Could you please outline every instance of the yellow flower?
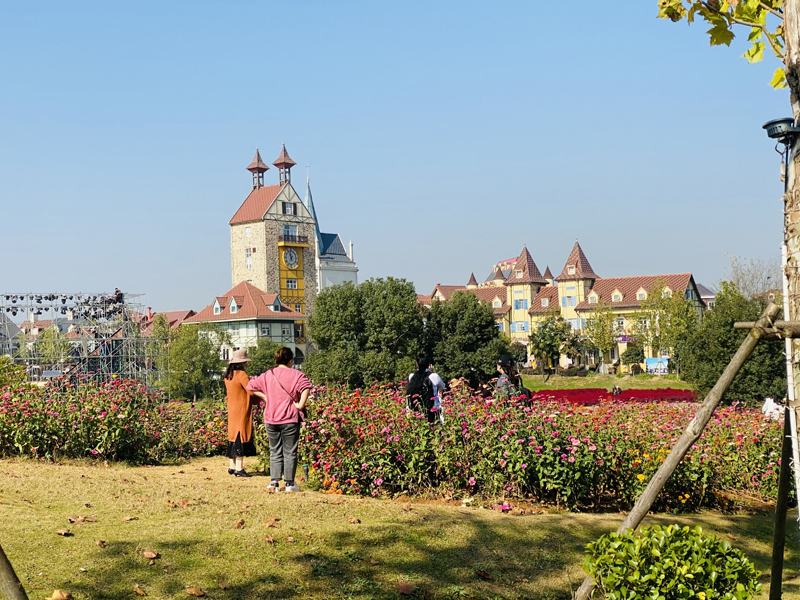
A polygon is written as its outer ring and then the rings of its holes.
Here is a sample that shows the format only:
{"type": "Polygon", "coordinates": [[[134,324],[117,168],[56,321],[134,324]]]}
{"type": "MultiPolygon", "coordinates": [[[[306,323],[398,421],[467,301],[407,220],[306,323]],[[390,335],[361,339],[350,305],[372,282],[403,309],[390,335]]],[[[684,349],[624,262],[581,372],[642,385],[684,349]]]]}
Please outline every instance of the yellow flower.
{"type": "Polygon", "coordinates": [[[644,480],[645,478],[646,477],[642,474],[638,474],[636,477],[640,482],[644,480]]]}
{"type": "Polygon", "coordinates": [[[697,593],[699,600],[705,600],[706,598],[706,597],[705,593],[701,591],[697,593]]]}

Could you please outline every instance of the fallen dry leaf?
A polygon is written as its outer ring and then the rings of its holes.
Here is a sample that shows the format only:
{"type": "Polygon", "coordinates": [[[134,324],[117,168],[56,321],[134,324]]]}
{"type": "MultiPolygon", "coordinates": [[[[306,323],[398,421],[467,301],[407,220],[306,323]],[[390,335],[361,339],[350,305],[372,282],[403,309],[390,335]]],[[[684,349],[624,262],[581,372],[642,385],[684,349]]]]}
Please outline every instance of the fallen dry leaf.
{"type": "Polygon", "coordinates": [[[350,517],[349,519],[348,517],[348,522],[352,524],[359,524],[361,523],[360,519],[354,517],[350,517]]]}
{"type": "Polygon", "coordinates": [[[411,509],[411,504],[407,502],[402,505],[402,509],[405,511],[410,511],[411,509]]]}
{"type": "Polygon", "coordinates": [[[192,503],[190,500],[186,499],[183,499],[185,500],[181,500],[178,504],[180,504],[178,505],[185,508],[186,507],[192,505],[192,503]]]}
{"type": "Polygon", "coordinates": [[[103,540],[94,540],[94,543],[101,548],[105,548],[106,544],[107,543],[103,540]]]}
{"type": "Polygon", "coordinates": [[[475,573],[480,577],[486,580],[493,580],[493,578],[490,574],[483,570],[477,569],[476,569],[475,573]]]}
{"type": "Polygon", "coordinates": [[[134,587],[134,591],[137,595],[142,596],[146,596],[147,594],[142,590],[138,584],[135,584],[134,587]]]}
{"type": "Polygon", "coordinates": [[[267,543],[271,545],[274,545],[274,540],[272,536],[268,535],[264,538],[267,543]]]}
{"type": "Polygon", "coordinates": [[[276,517],[272,516],[270,516],[267,522],[263,523],[264,526],[270,528],[276,528],[280,526],[277,523],[280,519],[276,517]]]}
{"type": "Polygon", "coordinates": [[[246,504],[246,503],[241,505],[241,509],[243,509],[244,510],[249,508],[250,506],[250,504],[246,504]]]}
{"type": "Polygon", "coordinates": [[[60,589],[55,589],[50,597],[46,600],[71,600],[72,598],[71,594],[65,591],[60,589]]]}
{"type": "Polygon", "coordinates": [[[60,529],[56,531],[57,534],[65,537],[70,536],[72,535],[69,529],[60,529]]]}
{"type": "Polygon", "coordinates": [[[371,559],[370,562],[371,565],[376,566],[381,564],[380,561],[373,559],[371,559]]]}
{"type": "Polygon", "coordinates": [[[193,587],[186,589],[187,594],[198,597],[206,596],[202,589],[193,587]]]}
{"type": "Polygon", "coordinates": [[[87,508],[91,508],[91,504],[90,503],[86,503],[83,505],[87,508]]]}
{"type": "Polygon", "coordinates": [[[335,499],[337,500],[332,500],[331,499],[330,504],[334,505],[338,505],[343,504],[347,501],[343,499],[335,499]]]}
{"type": "Polygon", "coordinates": [[[286,541],[289,543],[294,543],[296,540],[292,537],[287,537],[286,541]]]}
{"type": "Polygon", "coordinates": [[[67,519],[70,524],[78,524],[82,523],[85,519],[83,516],[79,516],[75,517],[68,517],[67,519]]]}
{"type": "Polygon", "coordinates": [[[147,559],[155,559],[160,557],[160,553],[153,551],[147,550],[142,552],[142,556],[147,559]]]}
{"type": "Polygon", "coordinates": [[[231,587],[232,586],[228,583],[224,582],[219,584],[219,588],[224,590],[226,589],[230,589],[231,587]]]}
{"type": "Polygon", "coordinates": [[[235,529],[240,529],[244,526],[245,522],[243,519],[239,519],[234,525],[235,529]]]}
{"type": "Polygon", "coordinates": [[[165,501],[165,505],[171,508],[173,508],[177,507],[177,504],[174,502],[170,500],[166,500],[168,501],[165,501]]]}
{"type": "Polygon", "coordinates": [[[206,471],[209,470],[205,467],[202,467],[198,470],[202,471],[206,471]]]}
{"type": "Polygon", "coordinates": [[[132,516],[126,516],[128,517],[123,517],[122,520],[123,522],[127,522],[131,521],[138,520],[138,517],[132,516]]]}
{"type": "Polygon", "coordinates": [[[272,494],[273,494],[276,492],[276,488],[274,486],[270,486],[266,488],[267,493],[272,494]]]}
{"type": "Polygon", "coordinates": [[[83,517],[83,521],[87,523],[93,523],[97,522],[97,518],[89,516],[85,516],[87,517],[83,517]]]}
{"type": "Polygon", "coordinates": [[[310,532],[306,532],[305,535],[310,538],[311,536],[312,538],[313,533],[309,531],[310,532]]]}
{"type": "Polygon", "coordinates": [[[186,473],[182,470],[178,471],[179,474],[183,474],[186,473]]]}
{"type": "Polygon", "coordinates": [[[398,592],[403,595],[410,595],[414,593],[415,587],[413,584],[407,583],[398,583],[397,588],[398,592]]]}

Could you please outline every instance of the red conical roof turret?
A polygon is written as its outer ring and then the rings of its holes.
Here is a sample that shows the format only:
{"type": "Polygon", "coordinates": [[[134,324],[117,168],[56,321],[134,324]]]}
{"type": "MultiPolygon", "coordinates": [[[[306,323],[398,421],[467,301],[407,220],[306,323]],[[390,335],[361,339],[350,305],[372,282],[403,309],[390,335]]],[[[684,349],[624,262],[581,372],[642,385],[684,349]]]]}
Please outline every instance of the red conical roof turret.
{"type": "Polygon", "coordinates": [[[252,162],[245,168],[252,173],[263,173],[270,168],[263,162],[259,152],[258,147],[257,149],[252,162]]]}
{"type": "Polygon", "coordinates": [[[282,149],[279,156],[273,163],[273,165],[280,169],[289,169],[297,164],[291,159],[286,151],[285,144],[283,144],[282,149]]]}

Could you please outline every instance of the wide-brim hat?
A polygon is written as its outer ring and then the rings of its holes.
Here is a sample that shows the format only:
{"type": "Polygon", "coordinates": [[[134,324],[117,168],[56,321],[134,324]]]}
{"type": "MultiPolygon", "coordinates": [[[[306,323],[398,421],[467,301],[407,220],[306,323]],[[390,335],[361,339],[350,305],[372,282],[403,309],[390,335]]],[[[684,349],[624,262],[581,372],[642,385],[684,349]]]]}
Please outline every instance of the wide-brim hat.
{"type": "Polygon", "coordinates": [[[247,354],[247,350],[235,350],[231,359],[228,364],[244,363],[251,361],[247,354]]]}

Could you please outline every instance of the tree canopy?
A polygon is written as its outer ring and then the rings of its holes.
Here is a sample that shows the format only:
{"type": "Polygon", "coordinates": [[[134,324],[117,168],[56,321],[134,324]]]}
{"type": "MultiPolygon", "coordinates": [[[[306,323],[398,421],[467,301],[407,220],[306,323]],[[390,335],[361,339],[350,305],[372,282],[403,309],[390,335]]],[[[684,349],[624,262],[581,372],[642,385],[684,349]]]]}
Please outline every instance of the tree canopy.
{"type": "Polygon", "coordinates": [[[584,331],[587,338],[603,355],[606,362],[610,354],[611,349],[615,346],[617,337],[617,320],[610,306],[605,301],[597,304],[592,315],[587,321],[586,327],[584,331]]]}
{"type": "Polygon", "coordinates": [[[220,330],[212,325],[203,324],[199,325],[183,325],[171,333],[169,348],[169,374],[165,383],[171,398],[197,399],[214,397],[222,395],[221,378],[226,363],[220,358],[221,348],[226,341],[226,335],[220,330]]]}
{"type": "Polygon", "coordinates": [[[530,349],[531,355],[535,357],[539,363],[541,375],[545,378],[545,367],[548,360],[557,366],[564,345],[572,333],[570,324],[564,320],[556,308],[548,312],[543,320],[538,322],[535,329],[529,336],[530,349]]]}

